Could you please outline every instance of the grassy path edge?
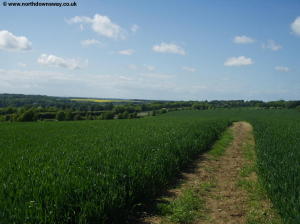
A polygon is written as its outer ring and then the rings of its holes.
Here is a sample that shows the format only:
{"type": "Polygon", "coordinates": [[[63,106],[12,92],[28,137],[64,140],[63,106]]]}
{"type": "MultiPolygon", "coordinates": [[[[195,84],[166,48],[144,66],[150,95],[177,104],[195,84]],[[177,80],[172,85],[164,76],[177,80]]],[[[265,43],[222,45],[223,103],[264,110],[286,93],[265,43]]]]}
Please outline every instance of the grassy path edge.
{"type": "MultiPolygon", "coordinates": [[[[222,197],[214,194],[217,183],[217,181],[213,175],[206,181],[195,180],[195,177],[192,173],[190,178],[184,179],[176,189],[170,190],[175,194],[160,198],[161,202],[157,204],[157,215],[145,219],[142,223],[164,224],[185,223],[215,223],[216,220],[210,217],[210,210],[207,208],[206,201],[207,197],[218,199],[222,204],[222,197]]],[[[252,126],[248,123],[242,122],[250,126],[251,130],[246,131],[243,142],[240,145],[239,150],[241,151],[243,163],[240,167],[235,182],[236,187],[244,192],[245,196],[243,208],[244,213],[240,215],[244,217],[240,223],[253,224],[284,224],[273,207],[257,176],[255,145],[254,137],[252,131],[252,126]]],[[[212,160],[215,164],[222,160],[227,149],[232,146],[236,136],[235,137],[233,125],[225,130],[220,139],[216,141],[211,150],[204,154],[205,160],[212,160]]],[[[203,167],[213,174],[217,167],[203,167]]],[[[203,163],[202,158],[198,163],[203,163]]],[[[218,224],[224,221],[218,220],[218,224]]]]}
{"type": "MultiPolygon", "coordinates": [[[[202,198],[203,195],[210,191],[215,185],[214,181],[209,181],[207,182],[203,182],[198,185],[187,184],[180,189],[179,195],[168,203],[164,203],[158,204],[158,208],[161,214],[165,216],[161,223],[192,223],[196,220],[200,218],[205,218],[205,202],[202,198]]],[[[211,159],[217,160],[219,158],[223,155],[226,149],[231,143],[234,137],[233,135],[232,128],[227,128],[222,134],[220,138],[214,143],[211,149],[207,153],[210,155],[211,159]]]]}
{"type": "MultiPolygon", "coordinates": [[[[170,192],[175,192],[175,194],[171,196],[164,196],[158,200],[161,203],[157,203],[156,208],[155,215],[150,217],[146,217],[141,223],[158,223],[162,224],[181,223],[192,223],[198,219],[202,219],[205,218],[205,202],[202,198],[202,196],[208,193],[215,185],[214,180],[207,181],[195,184],[196,183],[191,182],[190,178],[184,178],[179,185],[175,190],[170,192]]],[[[218,160],[224,153],[226,148],[230,145],[234,138],[232,128],[232,126],[226,129],[221,135],[219,139],[215,142],[211,148],[206,154],[213,160],[218,160]]],[[[201,163],[202,157],[199,160],[201,163]]]]}
{"type": "Polygon", "coordinates": [[[267,195],[267,193],[264,188],[258,175],[257,174],[257,160],[255,150],[255,140],[252,131],[251,131],[243,144],[242,150],[245,161],[246,161],[240,172],[240,176],[237,182],[238,186],[245,190],[247,193],[247,205],[246,224],[283,224],[282,220],[273,206],[267,195]]]}

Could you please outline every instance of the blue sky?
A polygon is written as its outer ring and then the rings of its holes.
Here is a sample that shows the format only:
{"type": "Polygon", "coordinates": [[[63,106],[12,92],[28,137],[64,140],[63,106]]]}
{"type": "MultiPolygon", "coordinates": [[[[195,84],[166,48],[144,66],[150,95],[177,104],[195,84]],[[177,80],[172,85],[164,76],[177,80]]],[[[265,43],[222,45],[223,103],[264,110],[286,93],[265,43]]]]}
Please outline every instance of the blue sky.
{"type": "MultiPolygon", "coordinates": [[[[7,7],[0,5],[0,93],[43,94],[47,95],[93,97],[180,100],[248,99],[269,100],[294,100],[300,98],[300,0],[225,0],[125,0],[77,0],[77,7],[7,7]]],[[[9,2],[30,2],[23,0],[7,0],[9,2]]],[[[60,2],[56,0],[40,0],[40,2],[60,2]]]]}

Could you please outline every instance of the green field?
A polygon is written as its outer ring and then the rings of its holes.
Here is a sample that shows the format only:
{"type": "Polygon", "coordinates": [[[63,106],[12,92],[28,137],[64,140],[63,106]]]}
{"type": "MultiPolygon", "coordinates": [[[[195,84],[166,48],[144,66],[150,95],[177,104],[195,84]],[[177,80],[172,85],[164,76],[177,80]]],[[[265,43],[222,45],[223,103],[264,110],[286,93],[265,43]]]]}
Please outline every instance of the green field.
{"type": "Polygon", "coordinates": [[[288,111],[277,111],[270,113],[262,113],[257,117],[252,113],[250,120],[254,127],[254,132],[257,146],[256,149],[258,157],[259,174],[264,182],[264,185],[273,203],[286,223],[293,224],[300,223],[300,113],[288,111]]]}
{"type": "Polygon", "coordinates": [[[299,223],[300,217],[300,113],[293,110],[277,110],[229,109],[223,110],[189,111],[171,112],[160,116],[129,120],[61,122],[49,123],[45,122],[27,123],[0,123],[0,182],[0,223],[107,223],[118,222],[124,223],[128,214],[135,205],[159,194],[174,178],[181,168],[191,161],[195,155],[206,151],[229,125],[235,120],[248,120],[254,127],[254,133],[256,138],[259,173],[272,201],[287,224],[299,223]]]}

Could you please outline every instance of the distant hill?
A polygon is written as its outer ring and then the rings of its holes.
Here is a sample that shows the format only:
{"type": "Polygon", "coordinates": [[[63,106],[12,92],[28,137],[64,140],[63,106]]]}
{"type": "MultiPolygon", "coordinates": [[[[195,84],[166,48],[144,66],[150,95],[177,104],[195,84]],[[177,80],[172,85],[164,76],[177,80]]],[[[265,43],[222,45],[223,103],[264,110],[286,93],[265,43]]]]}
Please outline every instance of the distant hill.
{"type": "Polygon", "coordinates": [[[159,101],[153,100],[131,99],[124,99],[102,98],[92,98],[70,97],[59,97],[55,96],[37,95],[14,94],[9,94],[3,93],[5,94],[0,94],[0,107],[6,107],[10,106],[14,107],[31,106],[42,106],[46,107],[53,106],[57,106],[59,107],[64,105],[73,104],[96,104],[103,103],[122,104],[126,103],[126,104],[130,103],[137,104],[143,103],[160,102],[172,102],[170,101],[159,101]]]}

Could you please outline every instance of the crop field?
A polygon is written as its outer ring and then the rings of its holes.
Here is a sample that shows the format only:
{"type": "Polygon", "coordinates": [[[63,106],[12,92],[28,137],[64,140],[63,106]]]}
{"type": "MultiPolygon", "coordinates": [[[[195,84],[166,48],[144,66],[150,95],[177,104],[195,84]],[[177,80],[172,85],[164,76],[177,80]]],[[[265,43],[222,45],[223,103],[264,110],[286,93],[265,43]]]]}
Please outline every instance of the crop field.
{"type": "Polygon", "coordinates": [[[132,100],[125,100],[119,99],[121,100],[104,99],[95,99],[81,98],[77,98],[75,99],[71,99],[71,101],[86,102],[104,103],[129,103],[140,102],[142,101],[132,100]]]}
{"type": "Polygon", "coordinates": [[[292,224],[299,223],[300,219],[300,116],[299,112],[293,111],[278,111],[273,113],[267,112],[261,113],[257,116],[252,113],[250,120],[254,127],[254,131],[256,142],[256,147],[258,159],[259,173],[269,194],[269,196],[285,223],[292,224]]]}
{"type": "Polygon", "coordinates": [[[133,120],[95,121],[44,123],[9,123],[1,124],[0,157],[0,178],[1,182],[0,193],[0,217],[1,223],[92,223],[111,222],[122,219],[126,212],[130,210],[133,205],[160,192],[169,182],[179,170],[183,166],[195,155],[209,148],[222,132],[230,123],[229,119],[212,119],[198,116],[198,113],[191,116],[181,114],[177,116],[165,116],[133,120]]]}
{"type": "Polygon", "coordinates": [[[289,110],[223,109],[223,110],[189,111],[171,112],[160,116],[129,120],[58,122],[1,123],[0,134],[0,223],[110,223],[123,221],[135,205],[159,194],[172,180],[181,169],[192,160],[195,155],[207,151],[214,142],[233,121],[242,120],[248,121],[253,125],[256,142],[259,171],[259,175],[274,205],[287,224],[296,224],[300,219],[300,112],[289,110]]]}

